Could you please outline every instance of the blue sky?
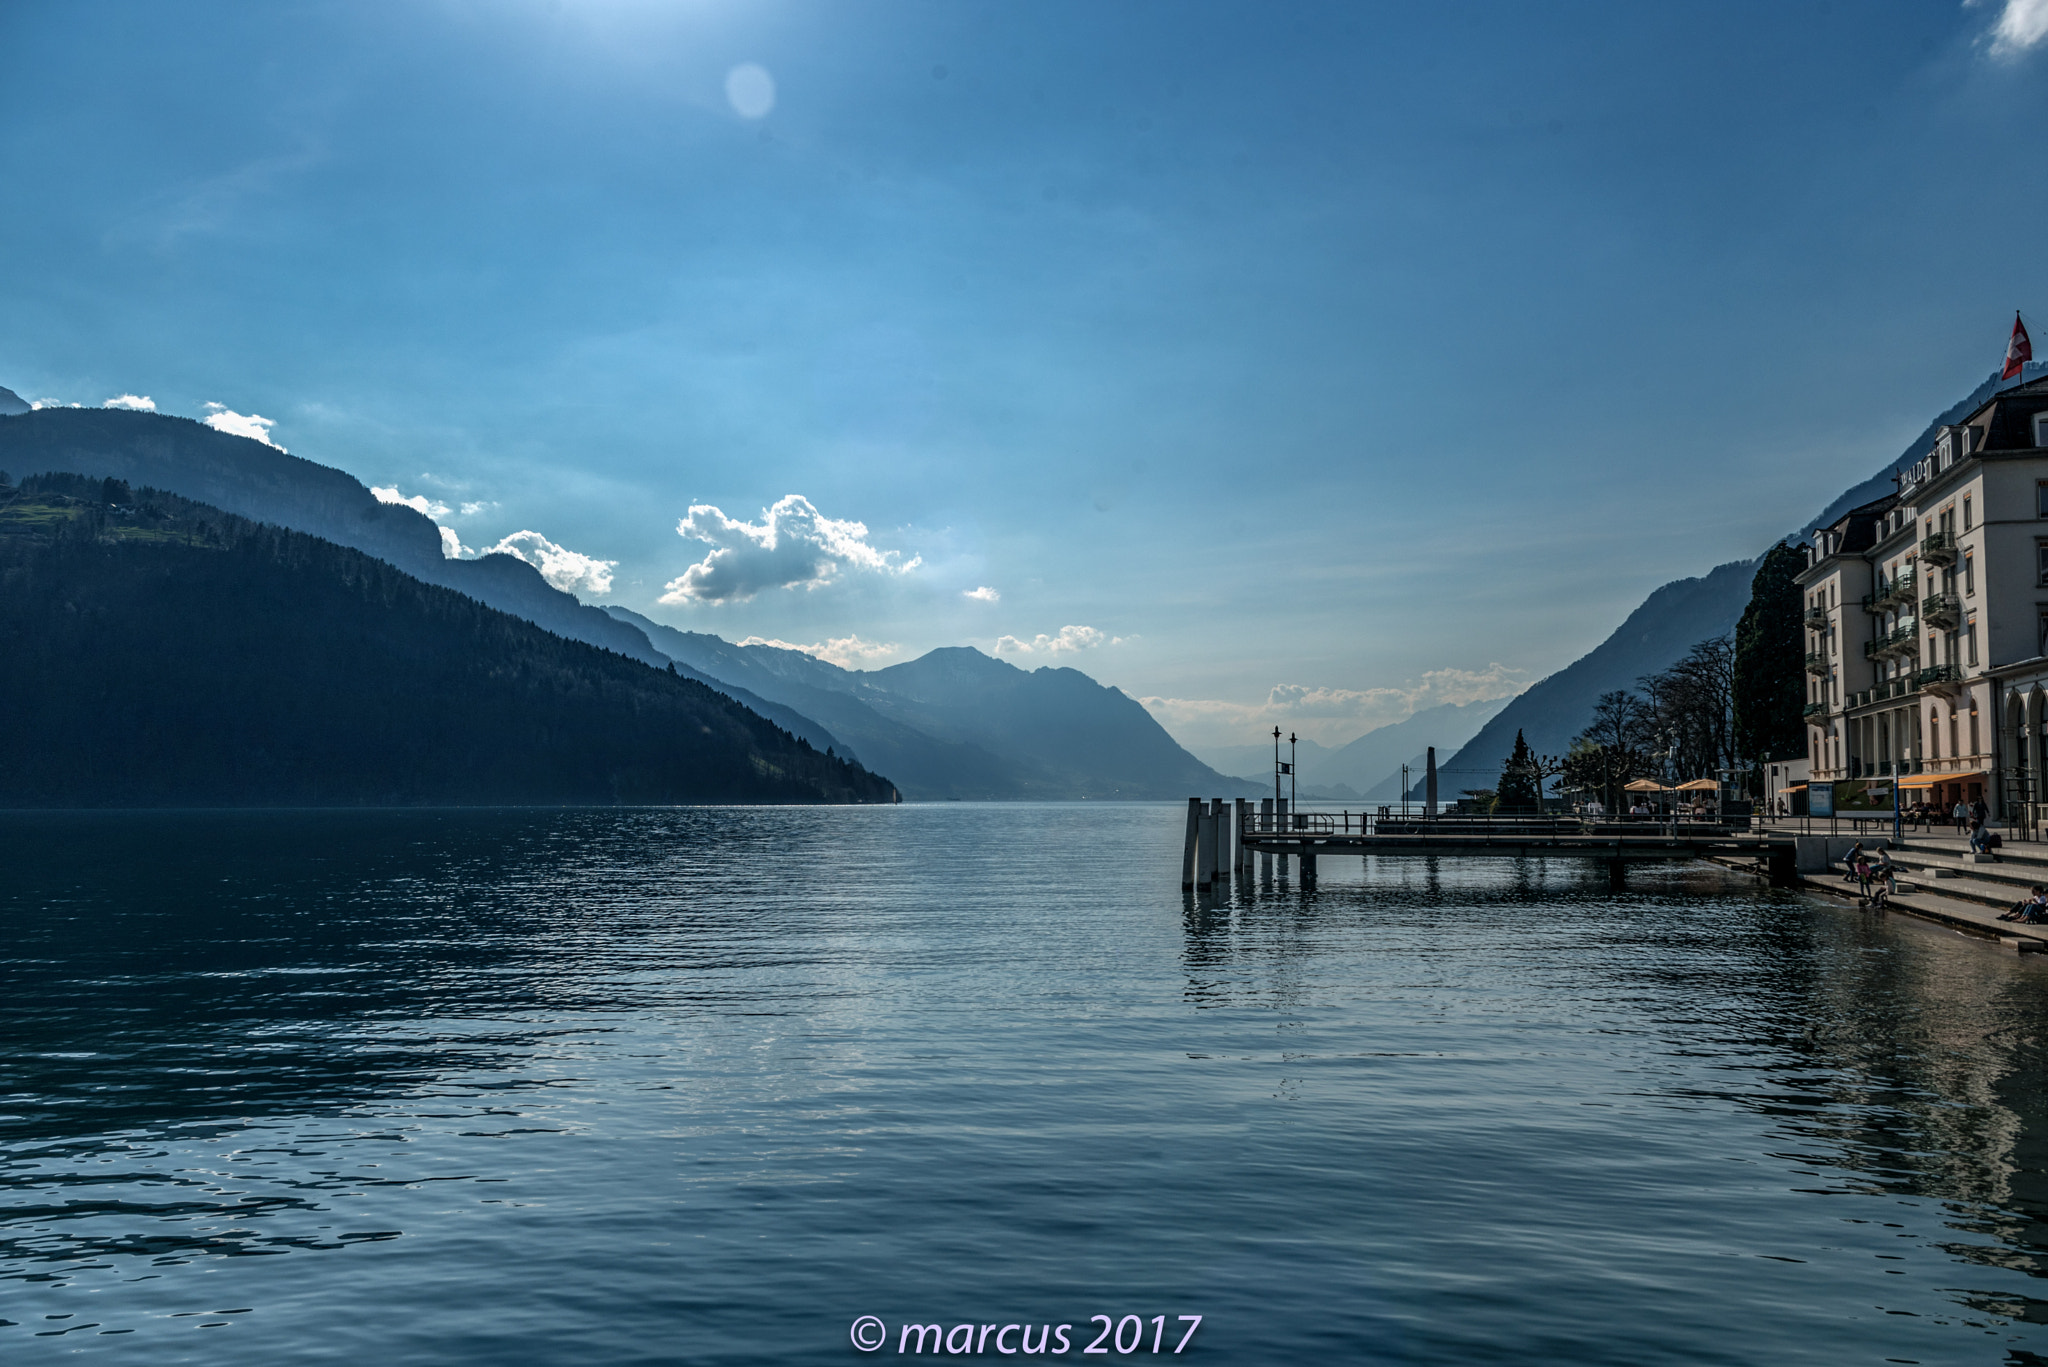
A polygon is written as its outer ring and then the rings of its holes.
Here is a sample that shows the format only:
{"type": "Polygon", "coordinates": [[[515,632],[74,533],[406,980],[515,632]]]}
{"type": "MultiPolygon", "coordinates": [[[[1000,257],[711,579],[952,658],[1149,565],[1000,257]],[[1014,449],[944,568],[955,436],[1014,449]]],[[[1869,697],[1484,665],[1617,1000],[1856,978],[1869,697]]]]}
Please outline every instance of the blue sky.
{"type": "Polygon", "coordinates": [[[468,551],[511,542],[583,592],[688,628],[829,647],[844,662],[882,664],[955,643],[1078,668],[1148,699],[1178,735],[1214,744],[1281,723],[1335,741],[1424,704],[1500,693],[1590,649],[1657,583],[1755,553],[1879,464],[1998,361],[2015,307],[2048,323],[2040,239],[2048,192],[2034,135],[2048,109],[2048,0],[1977,4],[1427,5],[666,0],[348,4],[1,6],[0,384],[58,403],[146,395],[161,412],[269,419],[271,440],[433,508],[468,551]]]}

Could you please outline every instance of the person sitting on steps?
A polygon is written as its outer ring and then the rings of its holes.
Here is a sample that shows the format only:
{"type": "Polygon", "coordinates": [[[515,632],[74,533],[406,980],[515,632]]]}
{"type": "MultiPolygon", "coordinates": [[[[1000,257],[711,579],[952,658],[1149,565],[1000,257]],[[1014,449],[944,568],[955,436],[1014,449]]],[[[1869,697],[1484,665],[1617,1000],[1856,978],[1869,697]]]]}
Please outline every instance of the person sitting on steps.
{"type": "Polygon", "coordinates": [[[2016,904],[2006,912],[1999,915],[1997,919],[2001,921],[2039,924],[2048,921],[2048,890],[2038,885],[2032,888],[2029,897],[2016,904]]]}

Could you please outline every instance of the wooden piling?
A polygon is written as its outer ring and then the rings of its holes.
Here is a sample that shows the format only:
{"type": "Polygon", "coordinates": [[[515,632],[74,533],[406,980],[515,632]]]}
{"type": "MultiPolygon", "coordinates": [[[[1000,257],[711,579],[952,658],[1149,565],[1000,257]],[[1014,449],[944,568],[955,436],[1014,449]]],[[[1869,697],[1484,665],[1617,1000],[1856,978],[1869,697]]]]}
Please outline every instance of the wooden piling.
{"type": "Polygon", "coordinates": [[[1198,851],[1198,834],[1200,799],[1190,797],[1182,863],[1182,885],[1184,889],[1195,886],[1198,851]]]}
{"type": "MultiPolygon", "coordinates": [[[[1261,798],[1260,802],[1259,829],[1263,832],[1275,832],[1274,798],[1261,798]]],[[[1269,849],[1260,853],[1260,874],[1262,881],[1270,883],[1273,875],[1273,854],[1269,849]]]]}
{"type": "Polygon", "coordinates": [[[1197,841],[1196,878],[1198,887],[1207,888],[1213,884],[1215,864],[1216,822],[1213,814],[1205,809],[1198,798],[1195,802],[1197,814],[1197,841]]]}
{"type": "Polygon", "coordinates": [[[1233,799],[1233,810],[1232,815],[1236,856],[1233,867],[1237,877],[1244,878],[1249,876],[1251,864],[1250,850],[1243,838],[1250,803],[1244,798],[1233,799]]]}
{"type": "Polygon", "coordinates": [[[1231,823],[1223,811],[1223,798],[1211,796],[1208,800],[1208,819],[1217,824],[1217,842],[1214,846],[1214,863],[1208,864],[1208,876],[1211,882],[1220,877],[1228,877],[1231,866],[1231,823]]]}

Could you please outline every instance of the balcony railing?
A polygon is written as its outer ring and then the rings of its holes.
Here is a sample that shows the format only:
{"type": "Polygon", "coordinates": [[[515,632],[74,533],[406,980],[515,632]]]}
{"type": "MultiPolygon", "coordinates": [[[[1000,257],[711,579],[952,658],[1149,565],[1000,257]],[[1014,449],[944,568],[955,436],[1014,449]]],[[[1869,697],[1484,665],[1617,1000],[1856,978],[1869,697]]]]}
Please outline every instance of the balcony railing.
{"type": "Polygon", "coordinates": [[[1914,677],[1914,683],[1917,688],[1951,689],[1961,682],[1961,673],[1959,668],[1952,664],[1943,664],[1920,669],[1914,677]]]}
{"type": "Polygon", "coordinates": [[[1881,611],[1896,603],[1912,603],[1916,592],[1917,576],[1911,569],[1903,569],[1889,581],[1880,584],[1876,593],[1865,598],[1866,608],[1875,611],[1881,611]]]}
{"type": "Polygon", "coordinates": [[[1962,611],[1960,601],[1955,594],[1935,593],[1923,599],[1920,608],[1920,617],[1929,624],[1938,628],[1954,627],[1960,620],[1962,611]]]}
{"type": "Polygon", "coordinates": [[[1916,654],[1918,649],[1918,637],[1917,624],[1910,618],[1891,633],[1879,637],[1866,644],[1865,653],[1867,659],[1876,660],[1904,654],[1916,654]]]}
{"type": "Polygon", "coordinates": [[[1954,564],[1957,557],[1957,548],[1954,535],[1946,531],[1937,531],[1924,536],[1919,545],[1919,557],[1923,562],[1938,566],[1946,566],[1954,564]]]}
{"type": "Polygon", "coordinates": [[[1825,654],[1814,652],[1810,652],[1805,655],[1805,668],[1808,673],[1824,676],[1830,672],[1831,666],[1829,657],[1825,654]]]}
{"type": "Polygon", "coordinates": [[[1828,707],[1825,702],[1812,702],[1805,705],[1802,715],[1808,718],[1827,715],[1828,707]]]}
{"type": "Polygon", "coordinates": [[[1825,630],[1829,623],[1829,612],[1824,608],[1812,607],[1807,609],[1804,615],[1804,623],[1809,629],[1818,630],[1825,630]]]}

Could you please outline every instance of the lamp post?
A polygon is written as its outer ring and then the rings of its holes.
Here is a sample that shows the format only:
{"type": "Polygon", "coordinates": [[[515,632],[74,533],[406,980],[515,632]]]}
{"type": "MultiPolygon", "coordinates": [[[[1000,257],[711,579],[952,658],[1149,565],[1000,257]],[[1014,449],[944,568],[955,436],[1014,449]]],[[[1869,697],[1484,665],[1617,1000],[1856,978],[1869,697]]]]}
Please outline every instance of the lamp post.
{"type": "Polygon", "coordinates": [[[1281,798],[1280,787],[1280,780],[1282,769],[1279,757],[1279,745],[1281,733],[1280,729],[1276,726],[1273,732],[1275,748],[1274,774],[1275,796],[1275,805],[1277,810],[1281,798]]]}

